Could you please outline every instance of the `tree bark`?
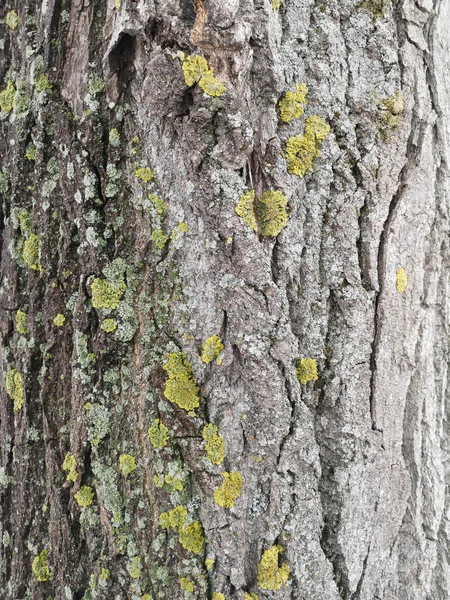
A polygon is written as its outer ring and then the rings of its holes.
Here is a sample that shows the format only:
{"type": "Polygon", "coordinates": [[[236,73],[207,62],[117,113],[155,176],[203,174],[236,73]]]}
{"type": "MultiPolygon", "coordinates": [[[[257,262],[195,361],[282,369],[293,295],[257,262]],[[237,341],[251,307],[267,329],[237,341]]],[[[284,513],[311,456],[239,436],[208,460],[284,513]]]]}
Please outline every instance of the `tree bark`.
{"type": "Polygon", "coordinates": [[[443,0],[342,0],[312,1],[226,0],[5,0],[0,7],[0,136],[1,251],[0,564],[0,599],[17,600],[163,599],[432,600],[450,598],[449,537],[450,430],[448,420],[449,299],[450,2],[443,0]],[[294,174],[285,153],[290,137],[314,144],[314,165],[302,176],[294,174]],[[261,196],[277,190],[287,198],[287,207],[268,206],[282,222],[276,234],[266,235],[261,196]],[[304,82],[309,93],[295,119],[283,122],[279,103],[304,82]],[[215,493],[236,471],[244,482],[232,508],[215,493]],[[187,85],[188,56],[204,56],[210,72],[187,85]],[[331,129],[327,136],[307,136],[310,116],[331,129]],[[240,197],[254,190],[247,219],[235,213],[240,197]],[[224,349],[205,364],[205,341],[212,337],[224,349]],[[211,461],[208,431],[217,450],[224,439],[224,461],[211,461]],[[214,96],[203,91],[220,82],[227,90],[214,96]],[[181,505],[186,513],[176,526],[171,510],[181,505]],[[199,407],[178,406],[199,396],[199,407]],[[194,540],[194,522],[203,532],[194,540]]]}

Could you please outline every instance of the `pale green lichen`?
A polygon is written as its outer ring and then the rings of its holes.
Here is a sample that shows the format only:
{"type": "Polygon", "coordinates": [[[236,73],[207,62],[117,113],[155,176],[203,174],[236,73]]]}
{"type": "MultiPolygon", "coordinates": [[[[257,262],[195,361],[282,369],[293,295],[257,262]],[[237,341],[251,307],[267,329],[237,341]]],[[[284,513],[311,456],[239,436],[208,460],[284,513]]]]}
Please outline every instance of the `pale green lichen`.
{"type": "Polygon", "coordinates": [[[406,290],[408,282],[408,277],[406,272],[404,268],[399,268],[396,273],[396,288],[398,292],[402,293],[406,290]]]}
{"type": "Polygon", "coordinates": [[[18,332],[23,335],[27,335],[28,334],[28,330],[27,315],[25,312],[18,310],[16,314],[16,327],[18,332]]]}
{"type": "Polygon", "coordinates": [[[42,269],[41,265],[39,261],[40,247],[39,237],[35,234],[30,234],[24,243],[22,257],[26,264],[32,269],[40,272],[42,269]]]}
{"type": "Polygon", "coordinates": [[[192,592],[190,593],[194,592],[195,588],[194,583],[190,580],[184,577],[183,577],[179,579],[180,583],[180,586],[183,591],[192,592]]]}
{"type": "Polygon", "coordinates": [[[260,588],[264,590],[277,590],[287,583],[290,573],[289,567],[284,563],[279,567],[278,562],[279,554],[284,550],[280,545],[276,545],[265,551],[262,556],[257,569],[257,577],[260,588]]]}
{"type": "Polygon", "coordinates": [[[101,325],[101,329],[107,333],[109,333],[113,332],[116,328],[117,327],[116,323],[114,319],[105,319],[102,323],[101,325]]]}
{"type": "Polygon", "coordinates": [[[378,119],[378,132],[383,140],[388,140],[394,130],[398,127],[404,108],[403,96],[401,91],[397,90],[394,96],[381,99],[378,104],[377,121],[378,119]]]}
{"type": "Polygon", "coordinates": [[[309,171],[313,170],[316,159],[320,156],[319,146],[330,131],[330,127],[321,117],[315,116],[311,116],[306,119],[304,134],[300,137],[289,137],[286,148],[286,155],[288,168],[288,172],[303,177],[309,171]]]}
{"type": "Polygon", "coordinates": [[[48,550],[42,550],[40,554],[33,559],[32,566],[32,570],[34,575],[39,582],[43,582],[49,580],[51,575],[47,559],[48,555],[48,550]]]}
{"type": "Polygon", "coordinates": [[[208,424],[203,428],[202,435],[206,443],[205,449],[207,458],[215,465],[219,465],[223,462],[224,458],[224,441],[222,437],[218,434],[218,427],[211,424],[208,424]]]}
{"type": "Polygon", "coordinates": [[[153,178],[153,173],[151,169],[147,167],[143,167],[145,168],[140,168],[135,171],[135,173],[136,177],[140,179],[146,183],[150,182],[153,178]]]}
{"type": "Polygon", "coordinates": [[[186,517],[188,513],[184,506],[180,505],[173,509],[168,512],[164,512],[160,514],[159,519],[159,523],[162,529],[180,529],[184,524],[186,517]]]}
{"type": "Polygon", "coordinates": [[[5,22],[8,27],[12,30],[15,30],[19,23],[19,18],[17,12],[13,10],[10,10],[6,15],[5,22]]]}
{"type": "Polygon", "coordinates": [[[95,278],[91,284],[92,294],[92,307],[97,308],[116,309],[119,304],[120,300],[126,289],[126,285],[123,283],[118,284],[117,286],[110,283],[105,279],[95,278]]]}
{"type": "Polygon", "coordinates": [[[78,478],[78,474],[76,470],[77,464],[75,456],[71,452],[67,452],[63,463],[61,469],[67,472],[67,477],[65,478],[69,481],[75,482],[78,478]]]}
{"type": "Polygon", "coordinates": [[[206,339],[202,346],[201,351],[200,358],[206,365],[215,360],[217,364],[220,364],[220,354],[224,348],[224,346],[219,336],[213,335],[206,339]]]}
{"type": "Polygon", "coordinates": [[[200,522],[196,521],[191,524],[180,528],[179,533],[179,541],[183,548],[189,552],[196,553],[196,554],[200,553],[204,544],[205,539],[203,533],[203,528],[200,522]]]}
{"type": "Polygon", "coordinates": [[[132,455],[128,454],[122,454],[119,459],[119,464],[121,472],[126,476],[133,472],[137,467],[135,459],[132,455]]]}
{"type": "Polygon", "coordinates": [[[100,404],[92,404],[88,403],[86,406],[86,416],[88,431],[88,439],[94,447],[97,447],[102,440],[109,434],[110,429],[109,412],[107,407],[100,404]]]}
{"type": "Polygon", "coordinates": [[[152,445],[155,449],[161,449],[167,445],[169,440],[168,429],[160,419],[156,419],[152,425],[148,430],[149,439],[152,445]]]}
{"type": "Polygon", "coordinates": [[[109,141],[112,147],[119,147],[120,143],[120,135],[117,129],[115,128],[114,128],[110,130],[109,135],[109,141]]]}
{"type": "Polygon", "coordinates": [[[23,383],[21,375],[17,369],[12,369],[7,373],[5,382],[7,394],[10,396],[13,401],[14,405],[14,410],[16,411],[20,410],[23,406],[24,400],[24,390],[23,383]]]}
{"type": "Polygon", "coordinates": [[[311,358],[303,358],[298,361],[296,367],[296,371],[297,377],[301,384],[305,384],[311,381],[316,381],[318,378],[318,374],[317,365],[315,360],[311,358]]]}
{"type": "Polygon", "coordinates": [[[280,113],[280,117],[282,121],[287,123],[297,118],[301,117],[304,113],[304,109],[303,107],[307,102],[306,98],[308,94],[308,90],[306,83],[296,84],[296,89],[294,92],[290,91],[286,92],[285,96],[279,101],[280,113]]]}
{"type": "Polygon", "coordinates": [[[11,80],[9,80],[6,87],[0,94],[0,108],[2,112],[9,112],[13,109],[14,105],[14,98],[16,90],[11,80]]]}
{"type": "Polygon", "coordinates": [[[92,504],[95,495],[93,489],[89,486],[84,485],[80,489],[74,496],[75,499],[78,505],[83,508],[86,508],[92,504]]]}
{"type": "Polygon", "coordinates": [[[239,200],[235,207],[235,211],[238,215],[250,228],[256,232],[258,227],[256,218],[255,209],[255,194],[253,190],[250,191],[240,196],[239,200]]]}
{"type": "Polygon", "coordinates": [[[205,58],[198,55],[193,56],[187,56],[182,63],[182,67],[186,85],[190,87],[198,83],[199,87],[207,94],[211,96],[221,96],[226,90],[225,86],[218,80],[214,76],[214,71],[209,69],[208,64],[205,58]]]}
{"type": "Polygon", "coordinates": [[[223,479],[223,483],[214,493],[214,500],[217,505],[223,508],[232,508],[237,498],[239,497],[243,483],[242,477],[240,473],[235,471],[228,473],[226,472],[222,473],[223,479]]]}
{"type": "Polygon", "coordinates": [[[163,368],[168,374],[168,378],[165,385],[164,396],[170,401],[176,404],[187,411],[192,411],[199,406],[200,402],[198,394],[199,390],[197,383],[193,377],[192,368],[184,353],[180,352],[172,352],[169,356],[167,361],[163,368]]]}
{"type": "Polygon", "coordinates": [[[60,327],[64,325],[66,319],[64,315],[62,314],[58,314],[53,320],[54,325],[60,327]]]}
{"type": "Polygon", "coordinates": [[[268,191],[264,192],[257,202],[257,213],[261,228],[262,235],[267,236],[276,237],[286,225],[288,221],[288,216],[286,210],[287,200],[286,196],[277,190],[278,191],[268,191]]]}

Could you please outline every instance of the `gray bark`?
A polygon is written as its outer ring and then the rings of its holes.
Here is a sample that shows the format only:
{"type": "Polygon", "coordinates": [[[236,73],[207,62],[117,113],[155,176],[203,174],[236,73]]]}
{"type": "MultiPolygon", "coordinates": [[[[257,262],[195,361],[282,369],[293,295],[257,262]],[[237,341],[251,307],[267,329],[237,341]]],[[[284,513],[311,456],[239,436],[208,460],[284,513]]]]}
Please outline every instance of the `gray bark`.
{"type": "Polygon", "coordinates": [[[245,591],[262,599],[329,600],[442,600],[450,597],[449,516],[450,433],[448,423],[449,293],[450,3],[446,0],[396,0],[391,4],[373,0],[288,0],[276,11],[268,0],[72,0],[4,0],[0,18],[15,10],[20,21],[14,30],[0,21],[0,93],[11,79],[17,89],[14,110],[0,112],[0,150],[2,218],[1,289],[1,382],[13,368],[21,373],[25,390],[23,407],[17,410],[2,384],[0,415],[0,599],[15,600],[206,598],[222,592],[226,600],[243,600],[245,591]],[[280,190],[288,199],[289,224],[274,238],[252,231],[234,212],[240,196],[253,188],[258,198],[267,190],[280,190]],[[320,115],[331,127],[313,169],[302,178],[288,172],[284,154],[288,137],[301,135],[307,116],[320,115]],[[184,351],[200,389],[200,406],[193,417],[164,397],[167,355],[184,351]],[[175,532],[161,529],[158,516],[181,504],[202,525],[206,542],[199,554],[184,550],[175,532]],[[185,84],[179,53],[204,56],[227,92],[215,98],[185,84]],[[92,306],[92,284],[111,264],[124,275],[126,291],[110,316],[92,306]],[[264,551],[279,544],[290,574],[287,584],[274,591],[261,589],[256,572],[264,551]],[[310,89],[303,117],[282,123],[277,102],[302,81],[310,89]],[[223,509],[212,500],[225,472],[240,472],[243,488],[232,509],[223,509]],[[202,429],[211,422],[225,439],[225,462],[217,467],[206,459],[202,429]],[[225,347],[221,364],[200,361],[201,344],[211,335],[219,335],[225,347]],[[158,417],[169,427],[170,445],[154,450],[146,431],[158,417]],[[23,260],[23,246],[31,231],[40,238],[40,272],[23,260]],[[318,381],[301,384],[295,366],[300,358],[317,360],[318,381]],[[49,579],[38,582],[31,565],[42,550],[48,550],[49,579]],[[73,497],[84,484],[95,490],[94,504],[83,510],[73,497]],[[154,475],[179,476],[183,491],[155,486],[154,475]],[[61,466],[68,451],[76,458],[78,479],[69,482],[61,466]],[[125,478],[118,467],[120,454],[135,456],[137,469],[125,478]],[[153,208],[147,193],[157,194],[168,204],[166,217],[153,208]],[[28,314],[28,333],[20,335],[15,322],[17,309],[28,314]],[[409,277],[405,292],[396,289],[396,274],[402,267],[409,277]],[[136,176],[136,169],[150,167],[155,177],[148,185],[136,176]],[[103,318],[114,318],[118,328],[110,334],[100,329],[103,318]],[[388,113],[385,103],[403,97],[403,109],[388,113]],[[194,582],[194,592],[180,590],[180,576],[194,582]],[[23,210],[32,216],[31,230],[19,222],[23,210]],[[40,76],[47,74],[51,89],[40,91],[40,76]],[[160,229],[169,238],[158,247],[154,237],[160,229]],[[30,144],[36,148],[35,161],[25,157],[30,144]],[[20,90],[28,96],[28,106],[20,108],[20,90]],[[52,321],[60,313],[67,318],[61,327],[52,321]],[[204,558],[216,561],[207,571],[204,558]]]}

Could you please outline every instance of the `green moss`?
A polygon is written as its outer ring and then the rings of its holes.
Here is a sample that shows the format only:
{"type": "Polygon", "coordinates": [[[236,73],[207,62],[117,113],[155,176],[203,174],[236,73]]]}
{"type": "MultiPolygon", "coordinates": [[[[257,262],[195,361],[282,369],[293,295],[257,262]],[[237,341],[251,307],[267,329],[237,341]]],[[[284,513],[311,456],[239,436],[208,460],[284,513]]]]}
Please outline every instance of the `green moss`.
{"type": "Polygon", "coordinates": [[[60,327],[64,325],[66,319],[64,315],[62,314],[58,314],[53,320],[54,325],[60,327]]]}
{"type": "Polygon", "coordinates": [[[67,472],[67,480],[75,482],[78,478],[78,474],[76,470],[77,464],[75,456],[71,452],[67,452],[63,463],[61,467],[63,470],[67,472]]]}
{"type": "Polygon", "coordinates": [[[147,167],[143,168],[138,168],[135,172],[136,177],[140,179],[146,183],[150,182],[153,178],[153,173],[151,169],[147,167]]]}
{"type": "Polygon", "coordinates": [[[315,360],[311,358],[303,358],[297,362],[296,369],[297,378],[302,384],[306,384],[310,381],[316,381],[318,378],[318,374],[317,365],[315,360]]]}
{"type": "Polygon", "coordinates": [[[160,449],[167,446],[169,440],[168,429],[160,420],[161,419],[156,419],[152,425],[148,430],[149,438],[152,445],[155,449],[160,449]]]}
{"type": "Polygon", "coordinates": [[[279,103],[280,111],[280,117],[282,121],[287,123],[297,118],[301,117],[304,113],[303,105],[307,103],[306,97],[308,93],[308,89],[305,83],[296,84],[296,92],[288,91],[279,103]]]}
{"type": "Polygon", "coordinates": [[[27,315],[25,312],[18,310],[16,314],[16,327],[18,332],[23,335],[27,335],[28,333],[27,315]]]}
{"type": "Polygon", "coordinates": [[[250,228],[256,232],[258,227],[256,218],[255,209],[255,194],[253,190],[252,190],[241,196],[237,204],[236,203],[235,211],[238,215],[250,228]]]}
{"type": "Polygon", "coordinates": [[[199,388],[192,374],[192,368],[184,353],[180,352],[174,352],[170,354],[166,363],[163,367],[169,375],[165,387],[164,394],[167,399],[187,411],[191,411],[198,407],[200,403],[198,394],[199,388]]]}
{"type": "Polygon", "coordinates": [[[305,131],[301,137],[289,137],[286,148],[286,155],[288,167],[288,172],[303,177],[309,171],[313,169],[316,160],[320,155],[319,147],[322,142],[331,129],[321,117],[315,116],[311,116],[306,119],[305,126],[305,131]]]}
{"type": "Polygon", "coordinates": [[[5,382],[7,394],[10,396],[14,403],[14,410],[16,411],[20,410],[23,406],[24,398],[24,390],[22,378],[20,374],[17,369],[12,369],[7,373],[5,382]]]}
{"type": "Polygon", "coordinates": [[[404,268],[401,268],[397,270],[396,275],[396,288],[398,292],[402,293],[406,290],[408,282],[408,276],[404,268]]]}
{"type": "Polygon", "coordinates": [[[204,427],[202,432],[202,436],[206,442],[205,450],[207,458],[215,465],[219,465],[223,462],[224,458],[224,441],[222,437],[218,433],[218,427],[211,424],[209,424],[204,427]]]}
{"type": "Polygon", "coordinates": [[[126,476],[133,472],[137,467],[135,459],[132,455],[126,454],[122,454],[119,459],[119,461],[120,469],[125,476],[126,476]]]}
{"type": "Polygon", "coordinates": [[[277,545],[270,548],[263,553],[260,563],[258,564],[257,575],[258,583],[261,589],[266,590],[277,590],[287,583],[290,573],[290,568],[284,563],[280,566],[278,566],[278,559],[279,555],[283,550],[281,546],[277,545]]]}
{"type": "Polygon", "coordinates": [[[164,529],[180,529],[183,525],[185,521],[186,517],[188,513],[184,506],[180,505],[170,511],[161,513],[159,518],[159,522],[160,526],[164,529]]]}
{"type": "Polygon", "coordinates": [[[109,333],[113,332],[116,328],[117,327],[116,322],[112,319],[105,319],[102,323],[101,325],[101,329],[107,333],[109,333]]]}
{"type": "Polygon", "coordinates": [[[28,238],[25,240],[22,255],[23,259],[28,266],[32,269],[40,272],[42,268],[39,261],[40,247],[40,242],[38,236],[35,234],[30,234],[28,238]]]}
{"type": "Polygon", "coordinates": [[[380,135],[383,140],[388,140],[393,132],[398,126],[404,109],[403,96],[401,92],[397,90],[394,96],[381,99],[378,104],[377,120],[378,124],[377,128],[380,135]]]}
{"type": "Polygon", "coordinates": [[[115,128],[114,128],[110,130],[109,135],[109,141],[112,147],[118,147],[120,144],[120,135],[117,129],[115,128]]]}
{"type": "Polygon", "coordinates": [[[7,86],[0,94],[0,107],[1,111],[5,112],[9,112],[13,109],[14,103],[14,97],[16,91],[12,81],[8,81],[7,86]]]}
{"type": "Polygon", "coordinates": [[[358,4],[356,8],[357,10],[362,8],[371,14],[372,18],[372,25],[379,19],[383,18],[386,10],[389,5],[390,0],[364,0],[358,4]]]}
{"type": "Polygon", "coordinates": [[[214,76],[214,71],[209,69],[208,64],[205,58],[198,55],[193,56],[188,56],[183,60],[182,65],[183,72],[186,85],[190,87],[198,83],[200,88],[207,94],[213,97],[222,95],[226,90],[225,86],[218,80],[214,76]]]}
{"type": "Polygon", "coordinates": [[[194,592],[195,588],[194,583],[188,579],[184,577],[183,577],[179,579],[180,583],[180,586],[183,591],[192,592],[194,592]]]}
{"type": "Polygon", "coordinates": [[[89,486],[84,485],[80,489],[74,496],[75,499],[79,506],[83,508],[86,508],[92,504],[95,495],[93,489],[89,486]]]}
{"type": "Polygon", "coordinates": [[[232,508],[237,498],[239,497],[243,483],[242,475],[235,471],[228,473],[226,472],[222,473],[223,479],[223,483],[214,493],[214,500],[217,505],[223,508],[232,508]]]}
{"type": "Polygon", "coordinates": [[[38,581],[43,582],[49,580],[51,576],[51,574],[47,560],[48,552],[47,550],[42,550],[40,554],[33,559],[32,566],[32,570],[34,575],[38,581]]]}
{"type": "Polygon", "coordinates": [[[214,360],[216,360],[217,364],[220,364],[219,359],[220,354],[224,348],[224,346],[219,336],[213,335],[206,339],[202,346],[200,358],[206,364],[208,364],[214,360]]]}
{"type": "Polygon", "coordinates": [[[16,11],[12,10],[13,11],[9,11],[6,15],[5,22],[8,27],[12,30],[15,30],[19,23],[19,19],[18,15],[16,11]]]}
{"type": "Polygon", "coordinates": [[[180,528],[179,533],[179,541],[183,548],[189,552],[196,553],[196,554],[200,553],[203,547],[205,539],[203,533],[203,528],[200,522],[196,521],[189,525],[180,528]]]}
{"type": "Polygon", "coordinates": [[[126,285],[123,282],[116,286],[110,283],[105,279],[95,278],[91,284],[92,294],[92,304],[94,308],[116,309],[119,304],[121,298],[126,289],[126,285]]]}
{"type": "Polygon", "coordinates": [[[257,213],[261,228],[262,235],[267,236],[276,237],[286,225],[288,221],[288,216],[286,211],[287,197],[279,191],[265,191],[257,202],[257,213]]]}
{"type": "Polygon", "coordinates": [[[152,231],[152,237],[154,244],[158,249],[163,250],[167,242],[168,238],[161,229],[157,229],[152,231]]]}

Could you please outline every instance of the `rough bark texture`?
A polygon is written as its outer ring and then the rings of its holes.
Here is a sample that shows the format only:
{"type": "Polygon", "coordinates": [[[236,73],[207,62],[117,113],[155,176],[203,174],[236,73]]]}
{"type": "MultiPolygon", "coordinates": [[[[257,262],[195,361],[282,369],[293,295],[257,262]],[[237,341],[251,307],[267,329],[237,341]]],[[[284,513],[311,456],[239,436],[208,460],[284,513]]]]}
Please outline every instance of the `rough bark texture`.
{"type": "Polygon", "coordinates": [[[2,383],[0,418],[0,599],[212,599],[243,599],[246,591],[262,599],[329,600],[432,600],[450,598],[449,535],[450,432],[448,422],[449,297],[450,2],[446,0],[363,0],[286,0],[278,11],[266,0],[2,0],[0,20],[17,11],[17,28],[0,21],[0,92],[12,81],[16,92],[13,108],[0,113],[2,239],[1,262],[1,381],[14,368],[21,374],[25,391],[23,407],[16,411],[2,383]],[[288,198],[289,223],[276,238],[251,230],[234,211],[240,196],[248,190],[281,190],[288,198]],[[303,178],[287,173],[285,150],[288,136],[299,136],[309,115],[320,115],[331,127],[313,171],[303,178]],[[167,355],[183,350],[200,388],[201,405],[194,416],[164,398],[167,355]],[[185,551],[175,530],[162,530],[158,515],[182,504],[188,512],[186,523],[201,521],[206,541],[200,553],[185,551]],[[185,84],[179,53],[204,56],[227,92],[215,98],[185,84]],[[274,591],[260,589],[256,569],[264,551],[278,544],[284,548],[279,560],[291,569],[287,584],[274,591]],[[277,105],[283,94],[304,81],[310,89],[304,116],[283,124],[277,105]],[[127,285],[112,313],[92,306],[93,281],[106,278],[127,285]],[[233,509],[221,508],[212,499],[224,472],[239,471],[245,483],[233,509]],[[204,424],[213,423],[225,441],[225,462],[215,466],[205,457],[204,424]],[[199,355],[203,341],[214,334],[224,341],[223,363],[203,364],[199,355]],[[296,376],[296,362],[303,357],[317,360],[319,379],[302,385],[296,376]],[[154,449],[146,432],[157,417],[169,427],[170,444],[154,449]],[[24,261],[23,249],[31,235],[38,235],[41,271],[24,261]],[[48,550],[49,579],[38,582],[31,565],[42,550],[48,550]],[[94,503],[82,509],[73,497],[84,484],[95,490],[94,503]],[[71,482],[61,467],[68,451],[76,458],[78,478],[71,482]],[[126,477],[119,469],[119,456],[132,454],[138,467],[126,477]],[[182,480],[183,491],[156,485],[167,474],[182,480]],[[396,272],[402,267],[409,277],[405,292],[396,289],[396,272]],[[16,311],[27,312],[28,334],[18,333],[16,311]],[[146,184],[135,171],[149,166],[155,177],[146,184]],[[149,192],[165,200],[168,211],[156,210],[149,192]],[[115,319],[116,329],[109,333],[100,328],[105,318],[115,319]],[[180,589],[183,576],[195,585],[192,592],[180,589]],[[58,313],[66,316],[63,326],[53,324],[58,313]]]}

